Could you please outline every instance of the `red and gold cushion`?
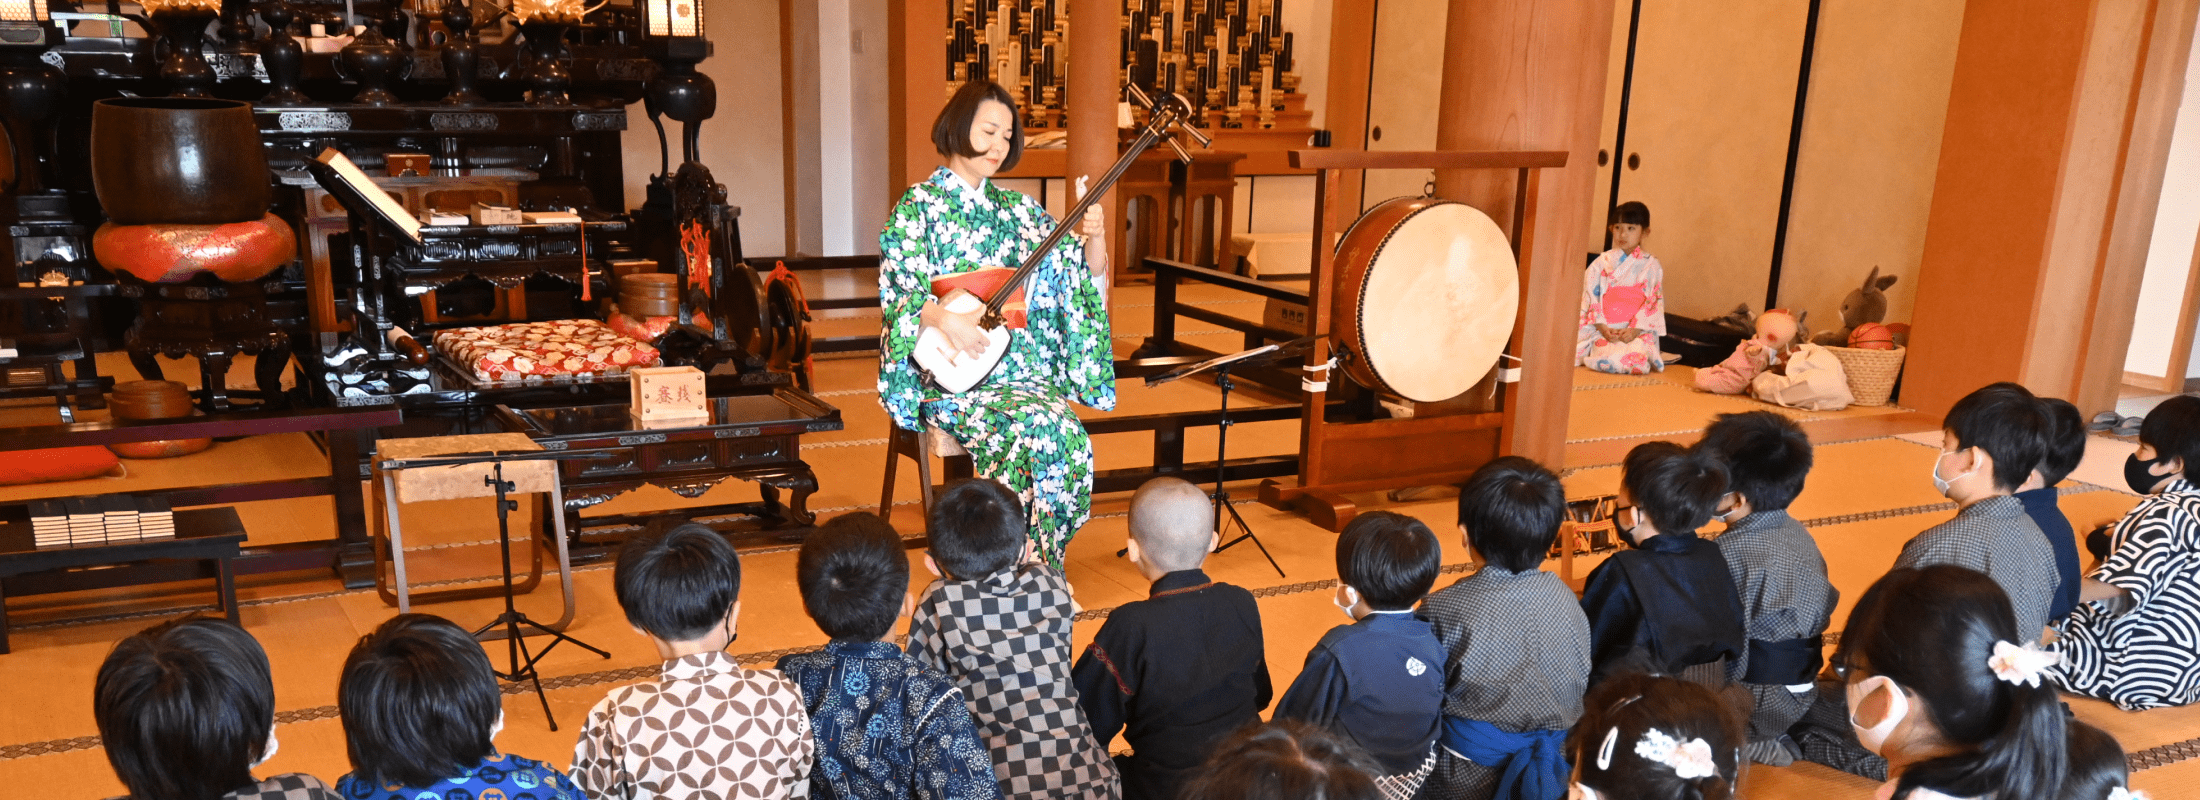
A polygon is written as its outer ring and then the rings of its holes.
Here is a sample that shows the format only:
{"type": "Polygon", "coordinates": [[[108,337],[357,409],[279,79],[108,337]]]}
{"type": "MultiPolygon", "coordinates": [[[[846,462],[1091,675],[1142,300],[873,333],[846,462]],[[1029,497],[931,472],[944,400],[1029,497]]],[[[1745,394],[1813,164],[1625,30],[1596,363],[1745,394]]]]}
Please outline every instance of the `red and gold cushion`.
{"type": "Polygon", "coordinates": [[[621,334],[596,320],[562,320],[443,330],[433,336],[436,348],[483,380],[508,380],[537,377],[621,374],[634,367],[656,366],[660,356],[654,347],[621,334]]]}

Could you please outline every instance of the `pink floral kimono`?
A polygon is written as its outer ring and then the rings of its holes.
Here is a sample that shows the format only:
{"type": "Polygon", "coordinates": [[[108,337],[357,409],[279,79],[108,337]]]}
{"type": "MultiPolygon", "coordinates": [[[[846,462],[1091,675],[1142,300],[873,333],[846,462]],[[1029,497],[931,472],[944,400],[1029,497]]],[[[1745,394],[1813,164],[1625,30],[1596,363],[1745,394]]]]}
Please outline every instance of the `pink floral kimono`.
{"type": "Polygon", "coordinates": [[[1616,249],[1603,253],[1585,272],[1577,345],[1577,363],[1598,371],[1617,374],[1645,374],[1664,369],[1658,339],[1666,332],[1662,291],[1662,265],[1639,247],[1628,253],[1616,249]],[[1631,342],[1610,342],[1596,330],[1598,323],[1613,328],[1637,328],[1643,333],[1631,342]]]}

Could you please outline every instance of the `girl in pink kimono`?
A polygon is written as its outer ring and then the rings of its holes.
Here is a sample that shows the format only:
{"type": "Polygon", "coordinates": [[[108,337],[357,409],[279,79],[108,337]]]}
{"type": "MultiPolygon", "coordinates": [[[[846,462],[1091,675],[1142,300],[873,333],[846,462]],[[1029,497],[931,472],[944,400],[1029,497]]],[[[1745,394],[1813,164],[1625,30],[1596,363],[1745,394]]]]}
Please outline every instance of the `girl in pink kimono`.
{"type": "Polygon", "coordinates": [[[1662,289],[1662,265],[1640,247],[1649,230],[1649,211],[1641,202],[1627,202],[1615,208],[1610,217],[1614,248],[1601,255],[1585,273],[1577,347],[1577,364],[1602,372],[1618,374],[1645,374],[1664,369],[1658,340],[1665,332],[1662,289]]]}

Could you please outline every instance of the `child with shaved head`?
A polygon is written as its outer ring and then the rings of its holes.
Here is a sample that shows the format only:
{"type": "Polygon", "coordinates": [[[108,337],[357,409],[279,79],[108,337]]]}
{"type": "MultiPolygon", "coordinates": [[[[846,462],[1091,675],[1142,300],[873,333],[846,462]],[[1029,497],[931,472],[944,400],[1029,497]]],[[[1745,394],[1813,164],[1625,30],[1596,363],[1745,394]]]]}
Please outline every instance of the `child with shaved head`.
{"type": "Polygon", "coordinates": [[[1149,599],[1123,604],[1110,615],[1074,668],[1073,678],[1096,739],[1105,747],[1119,731],[1135,753],[1119,759],[1125,800],[1173,800],[1216,743],[1241,726],[1257,722],[1272,695],[1257,604],[1249,591],[1211,580],[1200,568],[1217,541],[1211,500],[1202,490],[1178,478],[1158,478],[1142,486],[1131,500],[1129,558],[1152,585],[1149,599]]]}

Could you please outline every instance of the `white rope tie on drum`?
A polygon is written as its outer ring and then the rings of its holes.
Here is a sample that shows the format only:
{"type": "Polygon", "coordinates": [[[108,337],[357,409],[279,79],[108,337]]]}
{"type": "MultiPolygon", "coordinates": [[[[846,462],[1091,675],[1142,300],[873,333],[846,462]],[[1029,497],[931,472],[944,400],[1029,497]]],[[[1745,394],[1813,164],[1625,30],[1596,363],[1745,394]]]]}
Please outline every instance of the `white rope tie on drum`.
{"type": "Polygon", "coordinates": [[[1339,365],[1339,358],[1333,355],[1325,364],[1303,368],[1309,374],[1302,378],[1302,389],[1307,392],[1326,392],[1328,385],[1328,379],[1330,371],[1339,365]]]}
{"type": "Polygon", "coordinates": [[[1509,367],[1501,367],[1498,371],[1497,382],[1506,383],[1516,383],[1521,379],[1522,367],[1517,365],[1522,363],[1522,359],[1500,352],[1498,357],[1515,362],[1517,366],[1509,367]]]}

